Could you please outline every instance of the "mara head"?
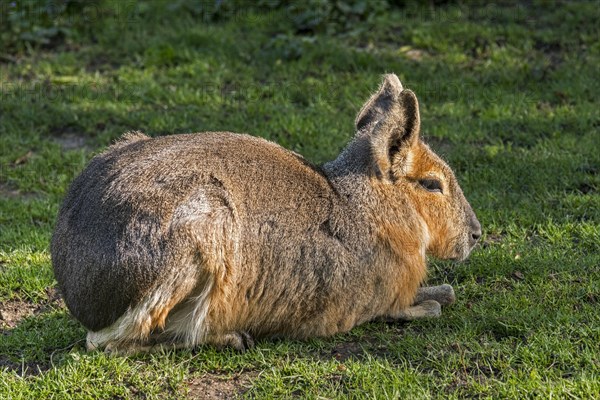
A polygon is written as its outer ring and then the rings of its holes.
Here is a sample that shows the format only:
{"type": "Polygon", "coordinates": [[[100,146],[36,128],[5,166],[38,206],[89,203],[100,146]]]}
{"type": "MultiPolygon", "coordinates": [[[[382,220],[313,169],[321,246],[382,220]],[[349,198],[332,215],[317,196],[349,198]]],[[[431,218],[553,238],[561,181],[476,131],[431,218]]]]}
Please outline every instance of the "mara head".
{"type": "Polygon", "coordinates": [[[420,121],[418,101],[413,91],[404,89],[396,75],[389,74],[384,76],[383,82],[379,90],[368,100],[359,113],[356,120],[357,138],[366,139],[370,149],[369,166],[374,176],[391,190],[408,198],[426,228],[427,252],[437,258],[462,260],[466,258],[481,235],[481,226],[465,197],[451,168],[420,139],[420,121]]]}

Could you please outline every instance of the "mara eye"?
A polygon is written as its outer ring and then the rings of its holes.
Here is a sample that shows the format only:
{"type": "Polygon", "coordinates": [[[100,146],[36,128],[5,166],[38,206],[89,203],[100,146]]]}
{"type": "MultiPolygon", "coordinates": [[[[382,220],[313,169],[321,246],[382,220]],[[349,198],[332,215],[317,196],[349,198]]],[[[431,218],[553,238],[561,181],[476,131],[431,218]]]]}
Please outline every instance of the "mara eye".
{"type": "Polygon", "coordinates": [[[442,193],[442,185],[440,181],[436,179],[421,179],[423,180],[419,180],[419,183],[422,187],[431,192],[437,192],[442,193]]]}

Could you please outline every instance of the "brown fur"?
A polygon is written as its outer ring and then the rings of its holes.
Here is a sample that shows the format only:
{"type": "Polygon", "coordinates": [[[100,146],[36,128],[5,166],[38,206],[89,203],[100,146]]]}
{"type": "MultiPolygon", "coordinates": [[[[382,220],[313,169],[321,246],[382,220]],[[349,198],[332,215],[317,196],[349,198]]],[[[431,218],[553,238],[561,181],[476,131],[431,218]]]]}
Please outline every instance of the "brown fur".
{"type": "Polygon", "coordinates": [[[252,337],[279,336],[302,338],[333,335],[375,318],[414,318],[439,315],[440,303],[448,304],[455,294],[445,286],[428,290],[419,289],[426,275],[426,253],[443,258],[465,259],[481,233],[479,225],[450,168],[419,139],[420,121],[416,96],[403,88],[396,75],[386,75],[381,87],[362,108],[356,120],[357,135],[337,159],[320,168],[273,143],[254,137],[221,132],[151,138],[139,133],[128,134],[102,154],[96,156],[73,183],[59,213],[51,248],[55,274],[71,312],[89,329],[88,346],[126,352],[148,350],[153,343],[185,348],[202,343],[233,346],[242,349],[253,345],[252,337]],[[442,192],[436,192],[422,180],[436,178],[442,192]]]}

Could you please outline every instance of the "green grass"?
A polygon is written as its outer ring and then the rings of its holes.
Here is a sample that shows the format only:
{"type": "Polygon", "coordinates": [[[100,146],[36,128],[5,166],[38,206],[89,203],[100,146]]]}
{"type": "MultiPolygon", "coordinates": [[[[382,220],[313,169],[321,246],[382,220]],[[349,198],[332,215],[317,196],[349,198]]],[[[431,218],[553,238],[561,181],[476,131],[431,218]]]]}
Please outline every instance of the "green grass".
{"type": "Polygon", "coordinates": [[[106,12],[86,23],[86,29],[49,49],[38,48],[1,58],[0,73],[0,300],[2,307],[29,307],[32,311],[8,325],[0,320],[0,398],[177,398],[196,393],[195,381],[211,378],[209,386],[255,398],[600,398],[600,150],[599,9],[593,1],[517,4],[507,1],[500,5],[467,8],[454,5],[392,8],[351,30],[337,30],[334,34],[294,35],[291,16],[280,10],[243,11],[213,23],[183,8],[170,10],[155,2],[140,2],[133,13],[106,12]],[[246,132],[273,140],[319,163],[333,158],[352,136],[354,115],[386,72],[394,72],[419,96],[424,137],[453,167],[484,228],[483,242],[462,265],[432,260],[429,283],[452,283],[457,293],[457,303],[445,309],[441,319],[403,323],[371,323],[330,339],[305,341],[262,341],[245,354],[211,348],[123,358],[84,352],[85,331],[52,295],[55,282],[52,275],[48,245],[56,213],[68,185],[91,157],[124,132],[137,129],[153,135],[213,130],[246,132]]]}

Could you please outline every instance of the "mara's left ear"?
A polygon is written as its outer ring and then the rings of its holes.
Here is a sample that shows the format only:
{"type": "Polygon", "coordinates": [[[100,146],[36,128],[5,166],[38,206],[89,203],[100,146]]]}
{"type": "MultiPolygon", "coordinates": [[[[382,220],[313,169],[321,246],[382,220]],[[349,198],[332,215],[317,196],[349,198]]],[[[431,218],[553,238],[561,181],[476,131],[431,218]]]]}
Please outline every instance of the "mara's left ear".
{"type": "Polygon", "coordinates": [[[402,85],[398,77],[394,74],[386,74],[377,92],[371,96],[369,100],[363,105],[355,121],[356,130],[360,131],[364,129],[368,129],[383,118],[390,112],[397,102],[399,96],[403,89],[402,85]]]}
{"type": "Polygon", "coordinates": [[[392,164],[396,162],[403,163],[411,147],[419,140],[420,120],[418,102],[414,93],[409,90],[404,90],[397,76],[393,74],[384,76],[384,80],[378,92],[373,95],[362,108],[356,120],[356,127],[359,135],[367,135],[370,144],[372,164],[376,175],[383,179],[391,178],[392,164]]]}

